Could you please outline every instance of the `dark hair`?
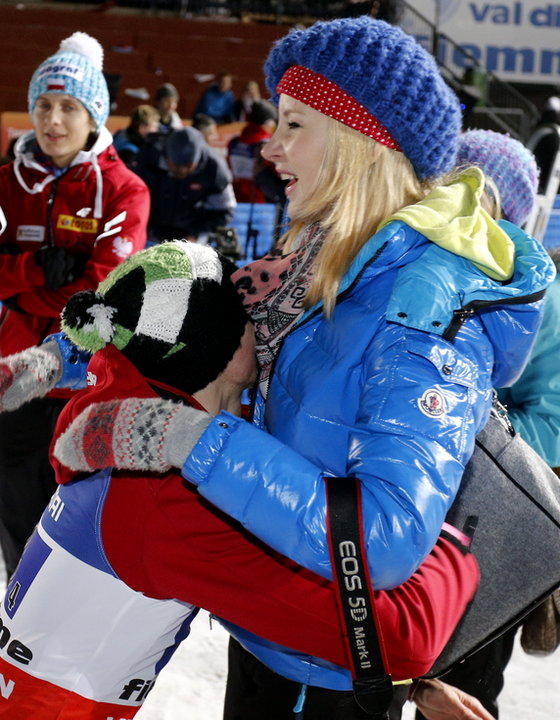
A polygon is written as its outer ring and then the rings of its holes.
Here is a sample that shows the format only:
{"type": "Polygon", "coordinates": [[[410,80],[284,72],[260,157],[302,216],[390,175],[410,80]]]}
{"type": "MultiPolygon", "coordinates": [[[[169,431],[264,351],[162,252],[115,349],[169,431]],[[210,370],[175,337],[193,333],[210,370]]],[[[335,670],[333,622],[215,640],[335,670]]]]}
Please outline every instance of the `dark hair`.
{"type": "Polygon", "coordinates": [[[202,132],[209,127],[213,125],[217,125],[215,119],[210,116],[203,113],[198,113],[194,115],[192,122],[192,127],[202,132]]]}
{"type": "Polygon", "coordinates": [[[270,120],[277,121],[278,113],[275,105],[269,101],[263,100],[253,101],[248,118],[249,122],[261,125],[270,120]]]}
{"type": "Polygon", "coordinates": [[[155,97],[155,102],[167,97],[174,97],[179,100],[179,94],[176,88],[173,84],[169,83],[165,83],[156,90],[155,97]]]}

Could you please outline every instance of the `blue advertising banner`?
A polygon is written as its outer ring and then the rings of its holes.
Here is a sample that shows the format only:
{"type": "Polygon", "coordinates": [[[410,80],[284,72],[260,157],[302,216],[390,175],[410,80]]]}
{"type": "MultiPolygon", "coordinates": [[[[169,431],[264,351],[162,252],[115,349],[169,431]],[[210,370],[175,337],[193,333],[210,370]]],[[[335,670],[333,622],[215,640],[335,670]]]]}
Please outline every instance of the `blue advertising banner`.
{"type": "MultiPolygon", "coordinates": [[[[504,80],[514,82],[560,84],[560,4],[540,2],[533,0],[519,0],[499,3],[482,0],[415,0],[413,6],[452,40],[477,59],[481,65],[504,80]]],[[[440,50],[441,58],[446,64],[467,66],[468,62],[448,44],[443,43],[440,50]]]]}

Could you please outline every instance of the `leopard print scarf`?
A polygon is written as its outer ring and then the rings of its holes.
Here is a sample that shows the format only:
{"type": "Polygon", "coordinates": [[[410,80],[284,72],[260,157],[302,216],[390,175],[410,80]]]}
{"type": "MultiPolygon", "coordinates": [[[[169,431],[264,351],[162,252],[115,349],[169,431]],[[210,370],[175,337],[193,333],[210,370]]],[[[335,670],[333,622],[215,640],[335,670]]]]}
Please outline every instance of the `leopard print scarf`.
{"type": "Polygon", "coordinates": [[[299,240],[296,249],[285,255],[271,253],[234,272],[232,279],[255,326],[256,348],[259,370],[259,385],[266,398],[271,367],[281,342],[298,320],[304,311],[304,301],[312,280],[315,260],[324,242],[325,234],[316,223],[306,229],[299,240]]]}

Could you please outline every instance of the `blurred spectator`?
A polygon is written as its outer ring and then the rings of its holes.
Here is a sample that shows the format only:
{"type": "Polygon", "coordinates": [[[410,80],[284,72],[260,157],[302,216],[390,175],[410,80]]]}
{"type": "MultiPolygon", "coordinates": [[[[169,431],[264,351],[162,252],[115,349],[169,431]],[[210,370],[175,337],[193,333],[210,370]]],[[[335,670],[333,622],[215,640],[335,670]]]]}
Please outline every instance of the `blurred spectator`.
{"type": "Polygon", "coordinates": [[[547,124],[551,123],[560,124],[560,97],[556,96],[551,96],[544,103],[542,112],[537,125],[547,124]]]}
{"type": "MultiPolygon", "coordinates": [[[[254,202],[263,203],[268,201],[263,190],[258,187],[255,181],[257,169],[262,170],[264,166],[259,162],[262,146],[272,135],[276,126],[277,118],[277,109],[271,102],[260,100],[253,103],[248,121],[241,134],[230,141],[228,148],[228,159],[233,175],[233,186],[237,202],[254,202]]],[[[270,172],[281,182],[274,170],[270,167],[270,172]]]]}
{"type": "Polygon", "coordinates": [[[404,9],[404,5],[402,0],[374,0],[369,14],[376,19],[383,20],[392,24],[398,24],[401,20],[404,9]]]}
{"type": "Polygon", "coordinates": [[[179,100],[179,94],[175,86],[170,83],[165,83],[157,89],[155,94],[154,105],[159,114],[159,131],[163,133],[182,128],[183,124],[180,117],[177,112],[177,108],[179,100]]]}
{"type": "Polygon", "coordinates": [[[156,108],[150,105],[144,104],[137,107],[131,112],[129,124],[127,128],[120,130],[114,135],[113,142],[114,146],[123,162],[129,167],[134,169],[136,162],[136,157],[140,148],[144,143],[146,136],[151,133],[159,131],[159,114],[156,108]]]}
{"type": "Polygon", "coordinates": [[[344,17],[356,17],[362,15],[369,15],[377,19],[384,20],[392,24],[398,24],[402,16],[403,8],[402,0],[347,0],[345,4],[343,12],[340,14],[344,17]]]}
{"type": "Polygon", "coordinates": [[[202,113],[210,116],[219,124],[232,123],[235,119],[234,107],[235,103],[235,96],[232,90],[232,75],[227,72],[223,72],[217,75],[216,81],[209,86],[202,94],[195,111],[195,114],[202,113]]]}
{"type": "Polygon", "coordinates": [[[235,119],[241,121],[248,121],[249,119],[250,112],[254,102],[261,100],[261,94],[259,86],[257,82],[251,79],[246,85],[240,98],[235,102],[234,111],[235,119]]]}
{"type": "Polygon", "coordinates": [[[15,154],[14,150],[18,137],[15,137],[11,139],[6,151],[6,154],[0,156],[0,165],[7,164],[11,162],[15,159],[15,154]]]}
{"type": "Polygon", "coordinates": [[[560,97],[556,96],[551,96],[545,101],[541,115],[533,131],[543,130],[542,136],[534,148],[534,153],[540,172],[538,192],[545,195],[552,168],[557,154],[559,150],[558,143],[558,134],[556,126],[560,126],[560,97]]]}
{"type": "Polygon", "coordinates": [[[225,160],[208,146],[201,132],[191,127],[184,127],[169,134],[150,135],[138,155],[137,173],[144,179],[150,190],[151,198],[151,208],[148,233],[150,242],[160,242],[167,239],[205,240],[207,235],[228,224],[232,219],[236,203],[231,181],[231,173],[225,160]]]}
{"type": "Polygon", "coordinates": [[[211,117],[202,113],[198,113],[193,118],[192,123],[192,127],[200,131],[203,135],[207,143],[211,145],[219,139],[218,127],[216,121],[211,117]]]}
{"type": "MultiPolygon", "coordinates": [[[[28,106],[34,130],[22,135],[15,144],[15,161],[0,168],[0,350],[1,357],[41,344],[47,335],[60,330],[60,312],[74,292],[95,288],[108,272],[145,245],[150,193],[143,182],[117,157],[106,122],[110,109],[108,88],[102,70],[103,47],[92,37],[79,31],[62,41],[58,50],[37,67],[28,86],[28,106]]],[[[0,417],[0,539],[8,578],[14,571],[26,542],[56,488],[48,451],[57,417],[72,391],[60,389],[0,417]]]]}

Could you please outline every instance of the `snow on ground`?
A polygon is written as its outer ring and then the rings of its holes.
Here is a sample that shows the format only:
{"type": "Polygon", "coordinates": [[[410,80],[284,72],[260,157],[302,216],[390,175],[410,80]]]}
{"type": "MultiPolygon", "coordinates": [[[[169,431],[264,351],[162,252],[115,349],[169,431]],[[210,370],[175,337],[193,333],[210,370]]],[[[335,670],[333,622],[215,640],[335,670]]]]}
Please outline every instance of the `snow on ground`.
{"type": "MultiPolygon", "coordinates": [[[[200,612],[193,624],[191,634],[177,651],[170,662],[160,674],[157,684],[137,716],[138,720],[220,720],[227,665],[227,634],[219,624],[210,620],[207,612],[200,612]]],[[[500,720],[560,720],[560,648],[554,655],[543,657],[527,656],[517,644],[511,661],[506,673],[506,684],[500,699],[500,720]]],[[[402,720],[412,720],[414,716],[414,706],[407,703],[402,720]]],[[[0,591],[4,588],[3,568],[0,563],[0,591]]]]}
{"type": "MultiPolygon", "coordinates": [[[[207,613],[200,613],[193,625],[191,635],[179,649],[169,664],[162,672],[155,687],[137,717],[141,720],[220,720],[227,661],[227,633],[214,621],[211,627],[207,613]]],[[[560,720],[560,650],[553,655],[545,657],[527,656],[517,644],[506,674],[506,684],[500,699],[500,720],[560,720]]],[[[402,720],[411,720],[414,716],[414,706],[408,703],[402,720]]]]}

